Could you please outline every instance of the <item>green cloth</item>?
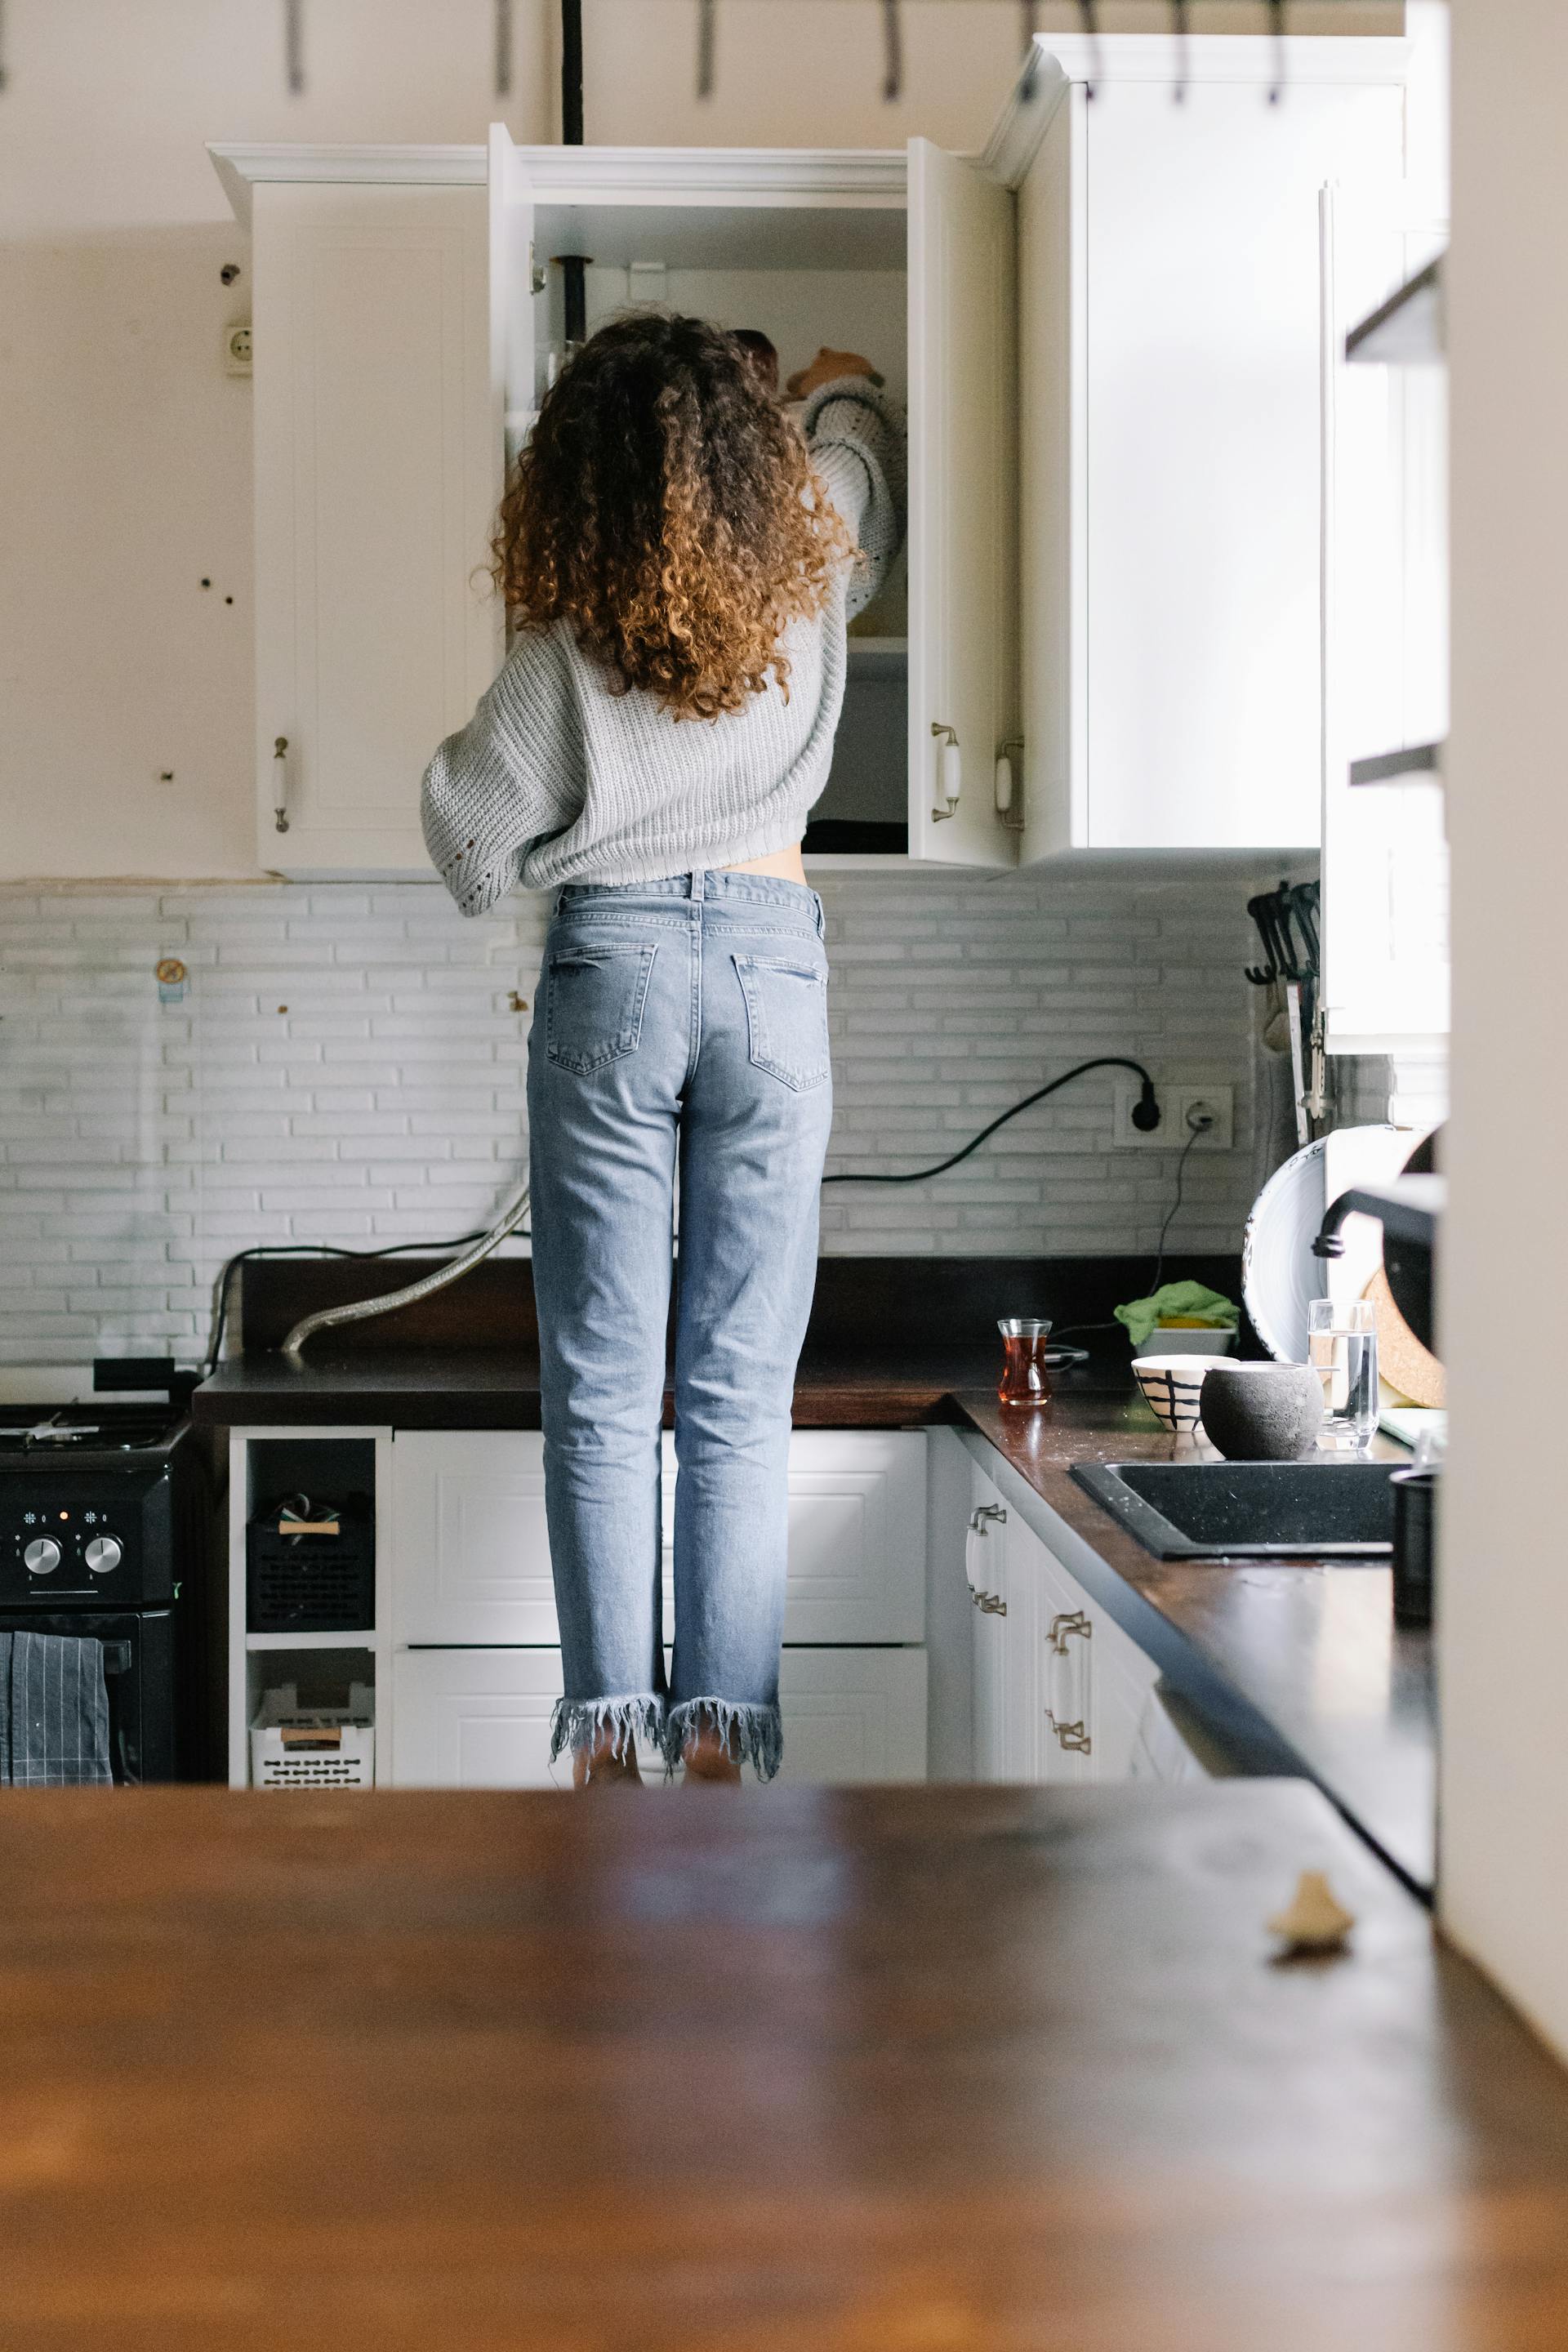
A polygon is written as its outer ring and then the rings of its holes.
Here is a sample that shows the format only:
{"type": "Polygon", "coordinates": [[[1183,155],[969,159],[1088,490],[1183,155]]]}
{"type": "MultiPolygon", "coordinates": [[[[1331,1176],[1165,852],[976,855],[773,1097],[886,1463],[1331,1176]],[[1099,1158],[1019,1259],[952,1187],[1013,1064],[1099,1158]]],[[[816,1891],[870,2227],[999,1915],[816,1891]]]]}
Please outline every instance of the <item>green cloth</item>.
{"type": "Polygon", "coordinates": [[[1150,1297],[1114,1307],[1114,1317],[1127,1328],[1133,1348],[1142,1347],[1157,1326],[1179,1318],[1210,1328],[1236,1330],[1240,1320],[1237,1304],[1194,1281],[1167,1283],[1150,1297]]]}

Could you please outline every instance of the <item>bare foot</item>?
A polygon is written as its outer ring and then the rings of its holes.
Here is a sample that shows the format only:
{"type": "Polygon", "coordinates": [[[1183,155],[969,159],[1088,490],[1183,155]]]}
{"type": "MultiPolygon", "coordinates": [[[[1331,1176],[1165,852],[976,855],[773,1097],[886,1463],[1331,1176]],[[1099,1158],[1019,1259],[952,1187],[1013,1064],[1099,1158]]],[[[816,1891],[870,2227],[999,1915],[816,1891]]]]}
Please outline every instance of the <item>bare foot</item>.
{"type": "Polygon", "coordinates": [[[689,1738],[682,1748],[686,1782],[724,1785],[740,1785],[741,1765],[732,1741],[711,1731],[701,1731],[689,1738]]]}
{"type": "Polygon", "coordinates": [[[618,1748],[615,1734],[605,1734],[589,1748],[579,1748],[573,1753],[573,1786],[577,1790],[594,1785],[640,1784],[640,1772],[635,1749],[629,1739],[618,1748]]]}

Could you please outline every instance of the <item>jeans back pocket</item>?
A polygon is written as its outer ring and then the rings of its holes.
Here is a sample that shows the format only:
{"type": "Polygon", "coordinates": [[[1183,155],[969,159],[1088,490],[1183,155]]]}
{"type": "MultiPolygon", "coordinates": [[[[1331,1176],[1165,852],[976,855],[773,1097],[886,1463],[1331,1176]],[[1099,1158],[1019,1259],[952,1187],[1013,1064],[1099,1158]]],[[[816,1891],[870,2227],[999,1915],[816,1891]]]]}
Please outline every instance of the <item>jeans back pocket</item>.
{"type": "Polygon", "coordinates": [[[586,1076],[637,1050],[656,946],[650,944],[614,942],[563,946],[549,952],[546,959],[545,1046],[549,1062],[574,1075],[586,1076]]]}
{"type": "Polygon", "coordinates": [[[795,957],[763,957],[736,953],[733,960],[746,1004],[751,1061],[795,1090],[803,1091],[823,1085],[830,1075],[826,970],[804,953],[795,957]]]}

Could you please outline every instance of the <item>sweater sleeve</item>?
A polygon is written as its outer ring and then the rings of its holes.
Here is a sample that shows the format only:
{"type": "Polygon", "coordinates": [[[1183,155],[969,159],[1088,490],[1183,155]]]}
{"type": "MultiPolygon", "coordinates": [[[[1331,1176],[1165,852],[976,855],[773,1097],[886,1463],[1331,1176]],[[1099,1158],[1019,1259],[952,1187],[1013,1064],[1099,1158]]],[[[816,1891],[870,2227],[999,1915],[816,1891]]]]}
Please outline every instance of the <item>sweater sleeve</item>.
{"type": "Polygon", "coordinates": [[[877,595],[903,541],[905,524],[906,439],[904,425],[893,404],[864,376],[843,377],[819,387],[807,400],[802,420],[813,462],[833,506],[857,537],[861,555],[847,583],[846,616],[851,619],[877,595]]]}
{"type": "Polygon", "coordinates": [[[563,829],[582,809],[584,762],[580,728],[571,725],[570,698],[561,652],[552,636],[525,635],[479,703],[468,725],[441,743],[422,780],[421,817],[426,850],[462,914],[485,913],[516,886],[523,858],[534,841],[563,829]]]}

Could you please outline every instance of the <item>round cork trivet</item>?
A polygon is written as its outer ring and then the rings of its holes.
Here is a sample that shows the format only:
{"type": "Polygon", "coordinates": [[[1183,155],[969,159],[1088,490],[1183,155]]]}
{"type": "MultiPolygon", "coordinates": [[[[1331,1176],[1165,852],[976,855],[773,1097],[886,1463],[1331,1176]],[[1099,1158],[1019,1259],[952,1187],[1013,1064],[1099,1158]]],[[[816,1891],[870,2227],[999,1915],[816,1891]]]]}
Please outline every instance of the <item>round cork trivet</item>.
{"type": "Polygon", "coordinates": [[[1415,1406],[1446,1407],[1446,1375],[1444,1366],[1413,1333],[1394,1299],[1384,1271],[1380,1268],[1363,1294],[1373,1303],[1379,1346],[1379,1369],[1382,1379],[1415,1406]]]}

